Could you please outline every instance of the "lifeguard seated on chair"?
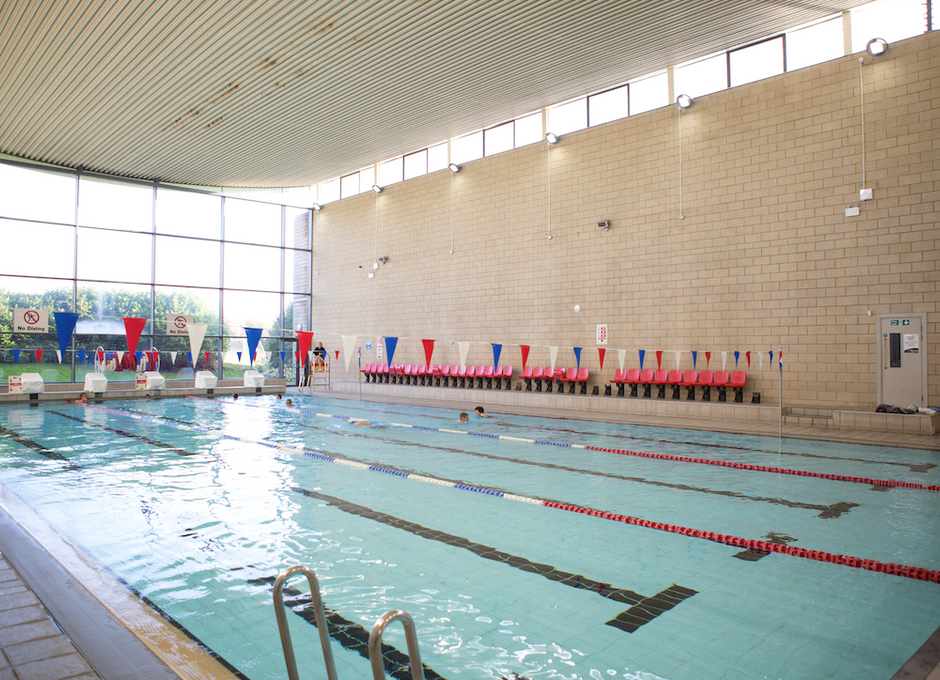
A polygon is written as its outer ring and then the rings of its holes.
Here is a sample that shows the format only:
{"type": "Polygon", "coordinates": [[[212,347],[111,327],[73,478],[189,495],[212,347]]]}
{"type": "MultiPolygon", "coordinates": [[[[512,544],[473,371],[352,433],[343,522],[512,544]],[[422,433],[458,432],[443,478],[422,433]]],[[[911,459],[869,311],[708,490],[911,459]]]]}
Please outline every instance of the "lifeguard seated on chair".
{"type": "Polygon", "coordinates": [[[313,351],[314,363],[314,370],[325,371],[325,365],[326,351],[321,341],[313,351]]]}

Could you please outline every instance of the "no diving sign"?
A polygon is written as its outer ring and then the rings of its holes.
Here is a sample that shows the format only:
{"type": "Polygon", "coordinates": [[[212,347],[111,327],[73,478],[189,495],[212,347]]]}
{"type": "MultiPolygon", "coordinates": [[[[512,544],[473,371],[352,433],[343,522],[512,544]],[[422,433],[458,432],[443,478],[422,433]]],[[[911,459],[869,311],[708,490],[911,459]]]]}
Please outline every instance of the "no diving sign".
{"type": "Polygon", "coordinates": [[[193,316],[180,314],[168,314],[166,320],[167,335],[174,336],[184,336],[188,335],[188,324],[193,322],[193,316]]]}
{"type": "Polygon", "coordinates": [[[48,310],[28,309],[15,308],[14,313],[14,326],[13,331],[19,333],[49,333],[48,314],[48,310]]]}

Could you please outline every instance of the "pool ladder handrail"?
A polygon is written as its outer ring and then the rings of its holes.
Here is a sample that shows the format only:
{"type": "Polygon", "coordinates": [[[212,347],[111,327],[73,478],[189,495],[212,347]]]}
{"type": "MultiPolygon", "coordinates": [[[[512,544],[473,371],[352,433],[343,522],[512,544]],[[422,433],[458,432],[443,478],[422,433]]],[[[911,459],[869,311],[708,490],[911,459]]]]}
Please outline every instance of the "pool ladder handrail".
{"type": "Polygon", "coordinates": [[[280,574],[275,582],[273,596],[277,622],[288,673],[289,680],[299,680],[296,663],[283,598],[283,590],[287,580],[297,573],[302,573],[306,576],[311,592],[311,598],[325,662],[328,680],[336,680],[336,672],[330,644],[330,638],[316,574],[307,567],[298,565],[290,568],[280,574]]]}
{"type": "Polygon", "coordinates": [[[405,632],[412,680],[424,680],[423,667],[420,657],[415,627],[412,617],[406,612],[402,610],[391,610],[382,615],[375,624],[369,638],[368,651],[373,673],[374,680],[384,680],[385,672],[382,658],[381,645],[382,636],[386,627],[396,620],[401,620],[405,632]]]}

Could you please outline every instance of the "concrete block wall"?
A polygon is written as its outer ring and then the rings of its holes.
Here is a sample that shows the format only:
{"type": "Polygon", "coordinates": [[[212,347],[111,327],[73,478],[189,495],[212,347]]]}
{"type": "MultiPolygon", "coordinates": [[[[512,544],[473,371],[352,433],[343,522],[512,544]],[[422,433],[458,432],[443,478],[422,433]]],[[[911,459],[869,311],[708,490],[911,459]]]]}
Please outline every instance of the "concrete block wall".
{"type": "Polygon", "coordinates": [[[626,349],[626,367],[639,366],[638,349],[647,350],[645,367],[656,367],[655,351],[663,350],[663,368],[675,369],[675,350],[682,351],[680,369],[692,368],[691,350],[697,351],[700,371],[710,351],[712,369],[720,368],[724,351],[729,371],[739,350],[739,368],[747,368],[745,352],[752,352],[747,391],[761,391],[764,404],[777,402],[779,374],[766,353],[784,349],[783,402],[865,410],[876,403],[876,314],[927,312],[929,403],[940,403],[936,343],[940,272],[940,35],[934,33],[893,44],[885,56],[864,65],[865,130],[865,188],[863,183],[858,54],[703,97],[680,115],[674,105],[567,135],[554,147],[539,143],[464,164],[460,174],[441,171],[328,205],[317,216],[312,328],[329,350],[341,348],[340,334],[357,334],[363,363],[375,361],[376,336],[400,336],[394,363],[424,362],[421,338],[436,340],[432,363],[459,363],[458,341],[471,341],[468,364],[492,364],[492,343],[503,343],[500,363],[521,367],[520,344],[531,345],[529,365],[550,365],[549,346],[559,346],[557,366],[574,366],[573,347],[583,347],[581,363],[591,369],[593,384],[606,384],[618,366],[616,349],[626,349]],[[609,324],[604,371],[600,372],[595,332],[600,323],[609,324]],[[860,188],[874,189],[874,200],[861,203],[859,217],[845,218],[845,204],[858,203],[860,188]],[[390,259],[369,277],[374,262],[383,255],[390,259]],[[611,231],[596,229],[596,221],[611,219],[611,231]]]}

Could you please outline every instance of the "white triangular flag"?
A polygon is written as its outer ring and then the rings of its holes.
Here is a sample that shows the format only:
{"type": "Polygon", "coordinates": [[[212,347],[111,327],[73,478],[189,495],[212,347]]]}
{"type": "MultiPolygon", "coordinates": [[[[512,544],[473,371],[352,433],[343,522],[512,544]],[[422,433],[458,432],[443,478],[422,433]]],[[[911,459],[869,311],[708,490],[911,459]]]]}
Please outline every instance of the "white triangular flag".
{"type": "Polygon", "coordinates": [[[194,368],[204,339],[208,325],[207,323],[193,323],[187,323],[187,332],[189,336],[190,342],[193,366],[194,368]]]}
{"type": "Polygon", "coordinates": [[[551,363],[551,367],[554,372],[556,363],[558,350],[558,346],[549,346],[551,363]]]}
{"type": "Polygon", "coordinates": [[[353,352],[357,338],[357,335],[341,335],[342,340],[346,371],[348,371],[353,352]]]}
{"type": "Polygon", "coordinates": [[[179,352],[174,351],[170,351],[171,361],[172,364],[175,365],[176,360],[178,353],[179,352]]]}
{"type": "Polygon", "coordinates": [[[722,358],[722,371],[724,371],[725,370],[727,357],[728,352],[727,351],[723,351],[721,352],[722,358]]]}
{"type": "Polygon", "coordinates": [[[460,356],[460,366],[465,368],[470,342],[468,341],[458,341],[459,352],[460,356]]]}
{"type": "Polygon", "coordinates": [[[676,370],[680,370],[680,364],[682,351],[675,351],[676,366],[676,370]]]}
{"type": "Polygon", "coordinates": [[[619,349],[617,350],[620,369],[622,371],[624,368],[626,354],[627,350],[623,349],[619,349]]]}

